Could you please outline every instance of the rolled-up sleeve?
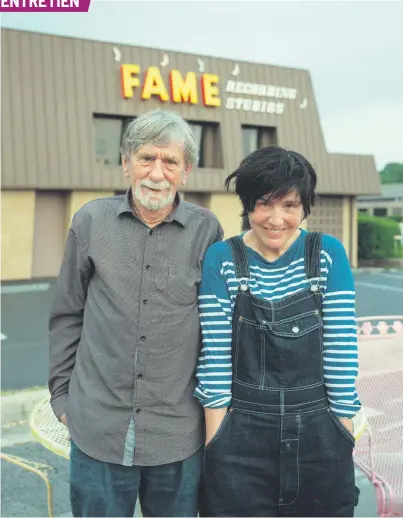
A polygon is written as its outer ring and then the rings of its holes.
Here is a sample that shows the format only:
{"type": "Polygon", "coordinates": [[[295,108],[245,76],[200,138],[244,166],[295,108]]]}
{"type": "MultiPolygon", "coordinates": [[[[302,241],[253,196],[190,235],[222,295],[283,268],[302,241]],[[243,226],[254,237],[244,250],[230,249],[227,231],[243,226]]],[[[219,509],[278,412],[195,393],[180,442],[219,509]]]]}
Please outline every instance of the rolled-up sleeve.
{"type": "Polygon", "coordinates": [[[222,247],[223,243],[217,243],[208,248],[203,264],[202,280],[199,291],[199,308],[202,338],[202,346],[197,369],[198,384],[195,391],[195,396],[200,402],[203,407],[216,408],[229,406],[231,401],[232,369],[232,355],[231,351],[232,331],[232,315],[231,302],[228,287],[222,271],[222,262],[217,251],[222,247]]]}
{"type": "Polygon", "coordinates": [[[344,418],[352,418],[362,407],[356,387],[356,381],[359,366],[358,359],[357,328],[355,310],[355,293],[354,280],[344,247],[337,239],[328,237],[330,244],[328,252],[329,270],[327,284],[323,304],[324,337],[323,344],[324,377],[330,408],[337,417],[344,418]]]}

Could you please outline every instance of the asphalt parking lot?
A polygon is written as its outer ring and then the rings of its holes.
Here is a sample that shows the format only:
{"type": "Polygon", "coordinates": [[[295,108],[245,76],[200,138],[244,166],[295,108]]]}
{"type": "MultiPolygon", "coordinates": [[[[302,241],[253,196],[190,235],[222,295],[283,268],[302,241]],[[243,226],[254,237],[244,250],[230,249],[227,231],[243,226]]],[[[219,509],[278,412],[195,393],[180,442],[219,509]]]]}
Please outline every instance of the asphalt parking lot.
{"type": "MultiPolygon", "coordinates": [[[[2,326],[1,333],[2,363],[1,391],[6,391],[46,385],[48,369],[48,351],[47,332],[48,316],[54,293],[54,281],[25,284],[10,284],[2,286],[2,326]]],[[[2,428],[2,450],[7,453],[50,465],[52,468],[49,474],[54,494],[54,516],[71,516],[69,501],[68,462],[52,453],[33,441],[26,421],[2,428]]],[[[403,272],[381,272],[355,271],[357,299],[357,316],[403,315],[403,272]]],[[[1,516],[20,516],[29,517],[47,515],[45,486],[39,478],[15,465],[3,461],[1,466],[2,484],[1,516]]],[[[362,492],[359,506],[356,510],[355,516],[376,516],[375,493],[374,488],[358,470],[356,476],[362,492]]],[[[134,515],[139,516],[139,508],[134,515]]]]}
{"type": "Polygon", "coordinates": [[[355,280],[357,299],[357,316],[362,317],[368,316],[389,315],[403,315],[403,270],[392,272],[385,272],[379,271],[375,273],[362,272],[358,270],[355,274],[355,280]]]}
{"type": "MultiPolygon", "coordinates": [[[[48,343],[47,339],[48,317],[54,294],[54,281],[25,284],[7,284],[2,287],[2,340],[1,391],[16,390],[36,386],[45,386],[47,382],[48,370],[48,343]]],[[[371,273],[357,270],[355,274],[357,301],[357,316],[399,315],[403,313],[403,270],[398,272],[381,272],[371,273]]]]}

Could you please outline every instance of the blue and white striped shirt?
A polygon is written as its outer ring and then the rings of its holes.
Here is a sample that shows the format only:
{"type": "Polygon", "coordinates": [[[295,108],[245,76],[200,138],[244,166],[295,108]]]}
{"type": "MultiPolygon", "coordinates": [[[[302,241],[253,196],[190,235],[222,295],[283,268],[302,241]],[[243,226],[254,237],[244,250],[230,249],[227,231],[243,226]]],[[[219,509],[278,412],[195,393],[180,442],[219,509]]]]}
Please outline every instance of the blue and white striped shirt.
{"type": "MultiPolygon", "coordinates": [[[[358,368],[357,336],[355,314],[355,295],[354,280],[343,245],[335,238],[325,234],[322,239],[321,260],[321,277],[320,282],[324,296],[323,307],[324,338],[323,342],[324,378],[330,408],[337,417],[353,417],[361,407],[355,384],[358,368]]],[[[231,343],[232,337],[232,316],[239,283],[236,277],[230,245],[224,242],[216,242],[207,250],[203,263],[203,274],[199,292],[200,319],[202,332],[202,348],[198,363],[197,374],[198,384],[195,391],[195,395],[204,407],[217,408],[229,406],[231,401],[232,367],[231,343]]],[[[251,248],[246,247],[251,277],[250,288],[253,295],[272,301],[280,300],[308,287],[308,282],[305,278],[304,261],[304,241],[308,232],[302,230],[300,236],[283,256],[273,262],[269,262],[251,248]]]]}

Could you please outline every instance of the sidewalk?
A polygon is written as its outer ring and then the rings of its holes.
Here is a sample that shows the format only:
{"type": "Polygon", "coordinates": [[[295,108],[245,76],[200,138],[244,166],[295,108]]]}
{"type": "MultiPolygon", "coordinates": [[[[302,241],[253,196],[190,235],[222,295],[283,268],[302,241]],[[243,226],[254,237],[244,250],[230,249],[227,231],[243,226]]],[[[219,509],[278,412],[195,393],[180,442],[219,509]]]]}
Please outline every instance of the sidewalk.
{"type": "MultiPolygon", "coordinates": [[[[376,449],[375,459],[377,471],[390,481],[397,497],[397,507],[403,494],[402,475],[403,460],[396,453],[400,445],[396,441],[403,426],[402,406],[403,366],[403,336],[396,335],[390,338],[379,337],[360,340],[360,372],[358,386],[364,405],[376,409],[376,413],[368,415],[374,434],[376,449]],[[393,463],[388,459],[393,451],[393,463]]],[[[69,507],[68,462],[35,443],[28,426],[29,415],[36,404],[49,395],[47,388],[40,388],[4,394],[1,398],[2,436],[2,451],[47,464],[55,468],[49,473],[54,493],[54,515],[60,517],[72,517],[69,507]]],[[[46,500],[44,485],[38,478],[16,466],[2,461],[2,495],[1,510],[3,516],[46,516],[46,500]]],[[[357,471],[357,480],[362,492],[359,506],[356,510],[355,516],[375,516],[375,494],[367,479],[357,471]]],[[[364,439],[359,439],[357,451],[359,456],[361,447],[365,448],[364,439]]],[[[138,507],[134,516],[141,516],[138,507]]],[[[363,460],[369,461],[364,453],[363,460]]]]}
{"type": "Polygon", "coordinates": [[[37,403],[49,396],[49,392],[47,388],[43,387],[12,392],[10,393],[5,393],[1,395],[1,422],[2,428],[13,423],[17,424],[19,423],[28,421],[31,412],[37,403]]]}
{"type": "Polygon", "coordinates": [[[352,269],[353,273],[368,273],[372,274],[383,273],[396,273],[403,272],[403,268],[389,267],[378,267],[364,266],[360,266],[352,269]]]}

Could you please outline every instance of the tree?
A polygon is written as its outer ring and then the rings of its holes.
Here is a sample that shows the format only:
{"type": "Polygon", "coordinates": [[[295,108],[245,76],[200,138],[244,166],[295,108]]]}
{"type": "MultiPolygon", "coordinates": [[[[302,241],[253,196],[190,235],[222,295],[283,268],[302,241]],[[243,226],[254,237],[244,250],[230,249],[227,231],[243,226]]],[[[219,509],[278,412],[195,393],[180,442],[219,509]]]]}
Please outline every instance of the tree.
{"type": "Polygon", "coordinates": [[[403,163],[388,163],[380,172],[381,184],[398,183],[403,183],[403,163]]]}

